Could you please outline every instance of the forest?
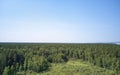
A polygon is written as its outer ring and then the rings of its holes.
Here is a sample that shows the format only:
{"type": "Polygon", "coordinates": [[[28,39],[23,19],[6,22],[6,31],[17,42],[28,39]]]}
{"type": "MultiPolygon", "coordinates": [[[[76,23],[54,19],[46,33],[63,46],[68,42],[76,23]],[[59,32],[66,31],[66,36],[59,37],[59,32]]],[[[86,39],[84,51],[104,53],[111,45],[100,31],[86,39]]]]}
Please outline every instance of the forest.
{"type": "Polygon", "coordinates": [[[83,43],[85,44],[69,43],[0,43],[0,75],[120,75],[120,45],[114,44],[109,44],[95,43],[91,44],[83,43]]]}

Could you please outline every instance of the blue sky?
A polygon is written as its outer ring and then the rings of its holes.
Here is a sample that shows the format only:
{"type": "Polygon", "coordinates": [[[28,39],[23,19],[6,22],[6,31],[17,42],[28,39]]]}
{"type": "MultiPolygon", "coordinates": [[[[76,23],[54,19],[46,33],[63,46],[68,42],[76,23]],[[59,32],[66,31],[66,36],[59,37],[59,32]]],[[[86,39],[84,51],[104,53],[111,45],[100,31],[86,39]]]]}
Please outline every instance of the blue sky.
{"type": "Polygon", "coordinates": [[[120,41],[120,0],[0,0],[0,42],[57,42],[76,43],[83,43],[102,42],[113,42],[120,41]]]}

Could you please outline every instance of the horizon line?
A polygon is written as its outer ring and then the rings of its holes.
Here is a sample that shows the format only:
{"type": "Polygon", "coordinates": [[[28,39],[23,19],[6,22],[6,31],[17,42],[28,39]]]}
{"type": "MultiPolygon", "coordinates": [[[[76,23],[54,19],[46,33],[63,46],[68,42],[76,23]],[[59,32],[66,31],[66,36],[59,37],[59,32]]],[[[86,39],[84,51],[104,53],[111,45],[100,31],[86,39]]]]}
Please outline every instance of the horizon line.
{"type": "Polygon", "coordinates": [[[73,43],[78,44],[84,43],[82,44],[87,43],[120,43],[120,42],[0,42],[1,43],[68,43],[68,44],[72,43],[75,44],[73,43]]]}

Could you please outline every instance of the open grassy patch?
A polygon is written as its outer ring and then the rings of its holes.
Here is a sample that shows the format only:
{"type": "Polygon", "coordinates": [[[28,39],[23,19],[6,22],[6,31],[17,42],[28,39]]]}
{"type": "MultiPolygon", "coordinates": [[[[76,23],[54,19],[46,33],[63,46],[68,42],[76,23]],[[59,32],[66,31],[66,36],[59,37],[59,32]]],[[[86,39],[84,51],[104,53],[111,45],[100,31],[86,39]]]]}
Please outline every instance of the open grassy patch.
{"type": "Polygon", "coordinates": [[[89,63],[79,60],[71,60],[66,63],[58,64],[52,64],[49,70],[50,71],[46,71],[42,73],[36,75],[116,75],[114,71],[105,69],[95,66],[94,66],[89,63]]]}

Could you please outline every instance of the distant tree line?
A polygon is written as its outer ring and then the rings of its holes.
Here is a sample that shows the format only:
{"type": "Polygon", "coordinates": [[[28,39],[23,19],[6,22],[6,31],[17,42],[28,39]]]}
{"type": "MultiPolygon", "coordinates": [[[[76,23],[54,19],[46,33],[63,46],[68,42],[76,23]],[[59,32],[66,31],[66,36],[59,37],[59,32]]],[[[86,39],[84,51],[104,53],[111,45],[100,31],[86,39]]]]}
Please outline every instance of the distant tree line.
{"type": "Polygon", "coordinates": [[[0,46],[0,75],[15,75],[17,72],[26,71],[42,72],[43,71],[48,70],[48,69],[51,65],[49,64],[54,63],[63,63],[67,62],[70,58],[78,59],[89,62],[94,65],[104,68],[109,69],[117,72],[116,73],[116,74],[120,73],[120,45],[110,44],[38,44],[22,43],[17,44],[13,43],[9,44],[5,43],[1,43],[0,46]]]}

